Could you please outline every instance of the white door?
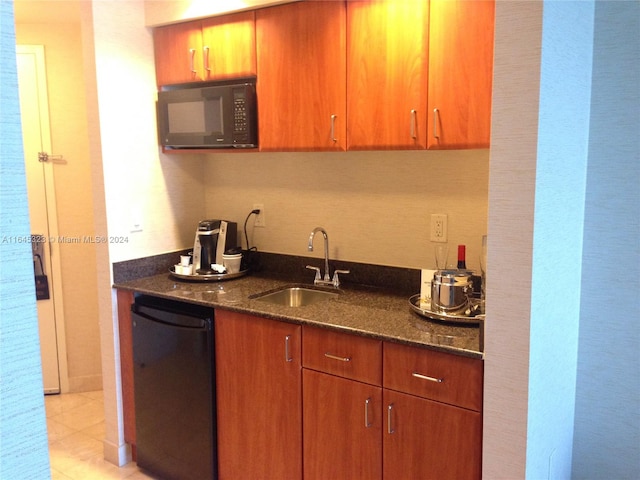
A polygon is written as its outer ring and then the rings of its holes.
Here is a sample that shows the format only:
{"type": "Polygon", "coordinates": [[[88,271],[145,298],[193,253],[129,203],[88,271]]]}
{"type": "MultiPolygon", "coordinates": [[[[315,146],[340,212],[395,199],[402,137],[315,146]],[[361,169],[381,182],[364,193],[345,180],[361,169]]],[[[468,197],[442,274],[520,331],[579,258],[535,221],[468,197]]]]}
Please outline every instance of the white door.
{"type": "Polygon", "coordinates": [[[34,256],[35,273],[46,275],[48,287],[48,299],[37,299],[44,390],[45,394],[60,393],[60,375],[58,342],[59,334],[56,327],[56,314],[61,315],[61,291],[54,290],[54,279],[59,279],[59,258],[52,259],[52,255],[59,254],[54,242],[57,236],[53,166],[50,162],[39,162],[39,152],[51,153],[47,90],[44,54],[44,47],[40,45],[17,45],[17,62],[23,137],[31,229],[32,235],[38,235],[42,241],[38,254],[34,256]]]}

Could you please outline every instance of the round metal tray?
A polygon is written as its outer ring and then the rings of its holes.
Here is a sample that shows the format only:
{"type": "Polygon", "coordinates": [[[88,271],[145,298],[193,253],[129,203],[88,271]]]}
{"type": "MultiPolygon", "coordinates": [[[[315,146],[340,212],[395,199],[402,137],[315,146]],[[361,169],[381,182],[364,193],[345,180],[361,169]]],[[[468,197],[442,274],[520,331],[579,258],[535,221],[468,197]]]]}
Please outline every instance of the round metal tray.
{"type": "Polygon", "coordinates": [[[207,274],[186,275],[180,274],[175,273],[172,266],[169,270],[169,273],[174,277],[181,280],[193,281],[202,282],[212,282],[229,280],[241,277],[247,274],[249,270],[247,269],[241,271],[236,273],[207,274]]]}
{"type": "Polygon", "coordinates": [[[433,311],[430,309],[430,305],[426,308],[421,308],[420,303],[420,295],[417,294],[410,297],[409,302],[411,309],[420,316],[434,320],[457,323],[473,324],[477,324],[486,317],[484,314],[474,314],[475,304],[467,311],[469,315],[452,315],[433,311]]]}

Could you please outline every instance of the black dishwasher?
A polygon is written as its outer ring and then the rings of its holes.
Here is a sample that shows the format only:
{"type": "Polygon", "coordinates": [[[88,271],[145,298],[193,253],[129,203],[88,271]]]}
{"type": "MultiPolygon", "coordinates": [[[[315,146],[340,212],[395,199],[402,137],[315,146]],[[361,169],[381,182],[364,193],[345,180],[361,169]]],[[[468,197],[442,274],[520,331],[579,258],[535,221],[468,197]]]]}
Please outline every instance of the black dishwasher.
{"type": "Polygon", "coordinates": [[[132,308],[133,349],[137,463],[139,467],[168,480],[217,479],[216,426],[213,309],[201,306],[144,295],[138,295],[132,308]]]}

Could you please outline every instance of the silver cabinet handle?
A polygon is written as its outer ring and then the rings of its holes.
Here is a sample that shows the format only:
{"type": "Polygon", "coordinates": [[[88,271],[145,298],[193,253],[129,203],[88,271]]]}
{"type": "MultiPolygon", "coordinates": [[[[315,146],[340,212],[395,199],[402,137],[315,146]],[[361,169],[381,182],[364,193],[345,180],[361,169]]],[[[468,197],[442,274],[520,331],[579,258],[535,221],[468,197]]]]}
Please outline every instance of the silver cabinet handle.
{"type": "Polygon", "coordinates": [[[388,424],[388,428],[387,430],[388,434],[392,434],[396,432],[395,431],[392,426],[392,416],[393,404],[389,404],[388,406],[387,419],[388,424]]]}
{"type": "Polygon", "coordinates": [[[331,354],[327,352],[323,355],[328,358],[344,362],[350,362],[352,358],[348,357],[342,357],[331,354]]]}
{"type": "Polygon", "coordinates": [[[290,355],[290,340],[291,336],[287,335],[286,337],[285,335],[285,361],[287,362],[291,362],[294,360],[293,359],[290,355]]]}
{"type": "Polygon", "coordinates": [[[337,142],[337,138],[335,136],[335,121],[337,117],[337,115],[333,114],[331,116],[331,139],[333,142],[337,142]]]}
{"type": "Polygon", "coordinates": [[[441,378],[437,378],[424,375],[420,374],[416,372],[413,372],[412,375],[414,377],[420,379],[438,383],[443,383],[445,379],[441,378]]]}
{"type": "Polygon", "coordinates": [[[369,406],[371,402],[371,398],[367,398],[365,401],[365,428],[370,428],[372,425],[369,420],[369,406]]]}
{"type": "Polygon", "coordinates": [[[208,46],[204,46],[203,48],[204,58],[204,65],[205,71],[210,72],[209,59],[209,50],[210,50],[208,46]]]}
{"type": "Polygon", "coordinates": [[[438,128],[437,129],[438,122],[439,112],[438,108],[434,108],[433,113],[433,137],[439,139],[438,128]]]}
{"type": "Polygon", "coordinates": [[[415,139],[417,138],[416,129],[417,123],[416,125],[417,119],[417,114],[416,110],[412,109],[411,113],[410,134],[411,138],[415,139]]]}
{"type": "Polygon", "coordinates": [[[190,55],[190,67],[191,73],[197,73],[194,67],[194,63],[195,49],[189,49],[190,55]]]}

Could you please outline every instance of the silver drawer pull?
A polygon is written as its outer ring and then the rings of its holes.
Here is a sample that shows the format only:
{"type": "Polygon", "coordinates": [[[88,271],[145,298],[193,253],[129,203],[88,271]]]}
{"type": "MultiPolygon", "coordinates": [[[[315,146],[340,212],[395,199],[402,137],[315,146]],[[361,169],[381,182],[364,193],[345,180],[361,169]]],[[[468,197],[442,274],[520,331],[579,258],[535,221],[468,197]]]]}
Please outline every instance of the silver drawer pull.
{"type": "Polygon", "coordinates": [[[424,375],[420,374],[416,372],[412,372],[412,376],[419,379],[426,380],[438,383],[443,383],[445,379],[441,378],[437,378],[424,375]]]}
{"type": "Polygon", "coordinates": [[[350,362],[352,358],[348,357],[342,357],[330,354],[331,353],[326,352],[324,355],[328,358],[344,362],[350,362]]]}
{"type": "Polygon", "coordinates": [[[293,359],[290,355],[290,342],[291,336],[286,334],[285,339],[285,361],[287,362],[291,362],[294,360],[293,359]]]}
{"type": "Polygon", "coordinates": [[[197,73],[195,69],[194,62],[194,58],[196,50],[194,49],[189,49],[190,57],[190,69],[193,74],[197,73]]]}
{"type": "Polygon", "coordinates": [[[337,142],[337,138],[335,136],[335,123],[337,116],[338,115],[332,114],[331,117],[331,139],[333,142],[337,142]]]}
{"type": "Polygon", "coordinates": [[[412,109],[410,113],[411,114],[410,131],[410,137],[414,139],[418,138],[417,137],[416,130],[417,117],[417,113],[415,109],[412,109]]]}

